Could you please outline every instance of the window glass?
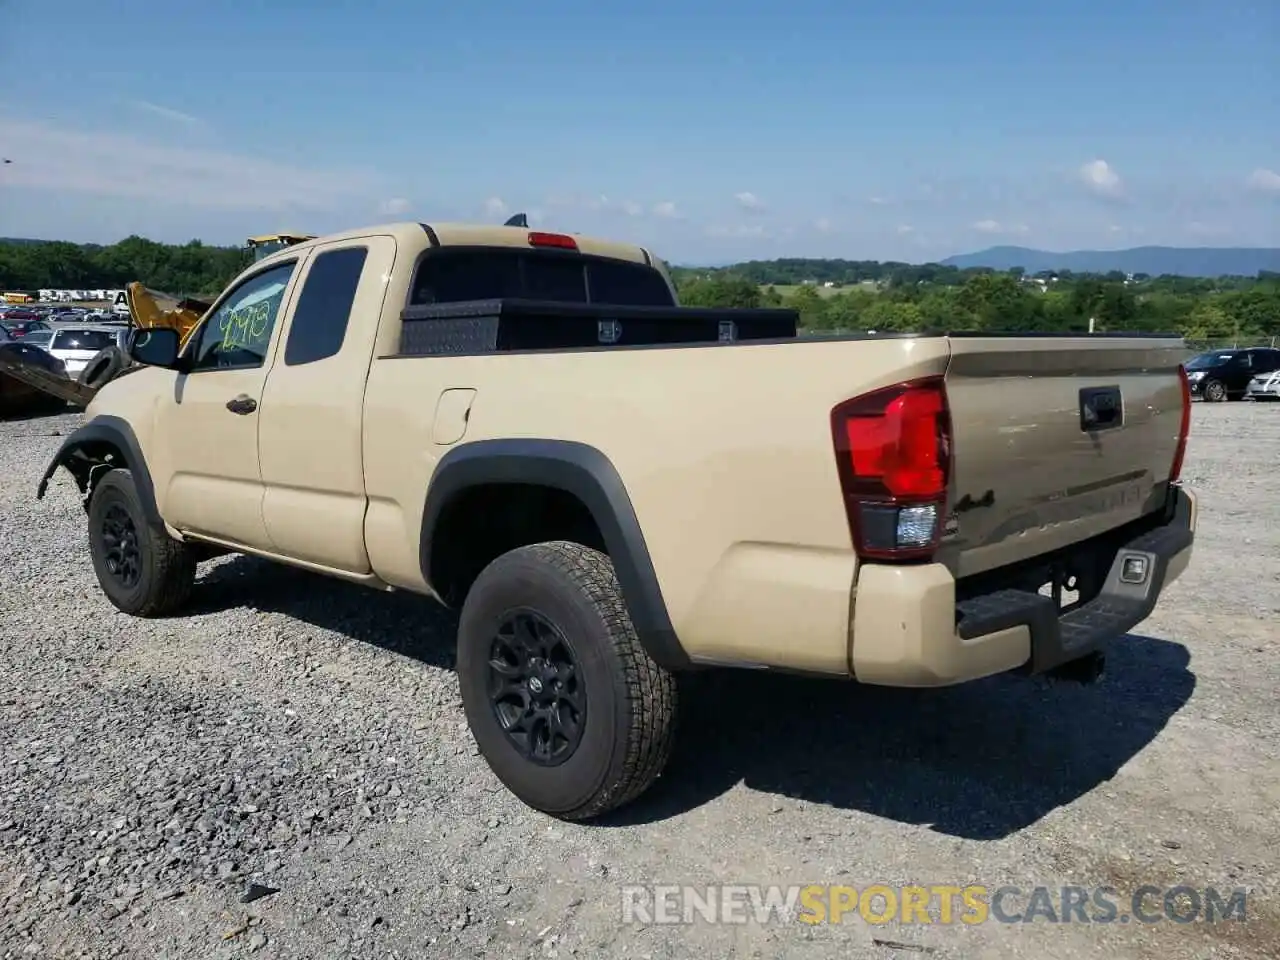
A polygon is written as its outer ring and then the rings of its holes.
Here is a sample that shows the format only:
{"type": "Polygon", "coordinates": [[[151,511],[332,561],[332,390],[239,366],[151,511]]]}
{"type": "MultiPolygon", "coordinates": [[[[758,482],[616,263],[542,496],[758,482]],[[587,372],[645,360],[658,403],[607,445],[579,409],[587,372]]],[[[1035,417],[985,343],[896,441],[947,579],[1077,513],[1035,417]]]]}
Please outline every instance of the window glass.
{"type": "Polygon", "coordinates": [[[410,305],[418,305],[507,298],[583,303],[646,306],[674,306],[672,295],[659,271],[640,264],[595,257],[510,249],[491,248],[480,250],[440,250],[422,259],[413,287],[410,305]]]}
{"type": "Polygon", "coordinates": [[[521,284],[519,255],[517,251],[492,249],[476,251],[466,250],[444,251],[430,254],[422,260],[416,277],[411,301],[413,305],[419,305],[517,297],[521,296],[521,284]]]}
{"type": "Polygon", "coordinates": [[[656,306],[675,306],[670,289],[658,270],[635,263],[598,259],[588,260],[588,273],[591,302],[613,305],[656,306]]]}
{"type": "Polygon", "coordinates": [[[522,259],[522,288],[520,296],[533,300],[583,303],[587,302],[587,294],[583,260],[573,256],[549,256],[525,255],[522,259]]]}
{"type": "MultiPolygon", "coordinates": [[[[117,346],[117,334],[111,331],[72,329],[64,329],[53,332],[50,349],[65,350],[98,351],[110,346],[117,346]]],[[[24,340],[30,342],[34,335],[28,335],[24,340]]]]}
{"type": "Polygon", "coordinates": [[[287,285],[297,262],[291,262],[274,266],[248,279],[227,298],[203,323],[192,348],[193,370],[255,367],[263,365],[287,285]]]}
{"type": "Polygon", "coordinates": [[[298,365],[317,361],[337,354],[343,343],[356,293],[367,257],[367,247],[352,247],[322,253],[312,261],[290,323],[284,361],[286,365],[298,365]]]}

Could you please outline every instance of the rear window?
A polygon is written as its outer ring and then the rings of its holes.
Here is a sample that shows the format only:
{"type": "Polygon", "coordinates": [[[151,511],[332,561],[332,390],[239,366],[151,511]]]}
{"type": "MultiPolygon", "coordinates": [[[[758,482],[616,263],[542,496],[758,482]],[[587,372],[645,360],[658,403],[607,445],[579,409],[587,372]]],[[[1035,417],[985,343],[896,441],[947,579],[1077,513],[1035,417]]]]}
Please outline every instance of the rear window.
{"type": "Polygon", "coordinates": [[[636,306],[674,306],[674,300],[660,272],[650,267],[625,261],[556,252],[497,249],[442,249],[423,258],[414,281],[410,306],[505,298],[636,306]]]}
{"type": "Polygon", "coordinates": [[[75,350],[98,351],[107,347],[117,345],[117,335],[109,331],[85,330],[71,330],[63,329],[55,332],[49,349],[58,350],[75,350]]]}

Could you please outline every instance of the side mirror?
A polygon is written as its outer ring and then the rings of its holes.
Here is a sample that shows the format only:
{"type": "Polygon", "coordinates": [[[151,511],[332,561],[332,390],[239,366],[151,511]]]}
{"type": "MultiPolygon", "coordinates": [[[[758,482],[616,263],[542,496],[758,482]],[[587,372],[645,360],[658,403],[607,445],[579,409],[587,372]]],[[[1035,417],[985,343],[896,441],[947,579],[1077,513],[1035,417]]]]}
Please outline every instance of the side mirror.
{"type": "Polygon", "coordinates": [[[128,355],[137,362],[147,365],[169,368],[178,368],[180,341],[179,331],[168,326],[135,330],[129,335],[128,355]]]}

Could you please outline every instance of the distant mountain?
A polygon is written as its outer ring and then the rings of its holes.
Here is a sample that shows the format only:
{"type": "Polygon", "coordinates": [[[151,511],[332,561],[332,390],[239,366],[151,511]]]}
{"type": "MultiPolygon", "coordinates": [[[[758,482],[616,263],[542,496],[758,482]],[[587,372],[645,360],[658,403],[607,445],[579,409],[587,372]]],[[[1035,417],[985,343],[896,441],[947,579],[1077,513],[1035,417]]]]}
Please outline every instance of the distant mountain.
{"type": "Polygon", "coordinates": [[[0,244],[33,244],[47,242],[42,240],[27,238],[12,238],[0,237],[0,244]]]}
{"type": "Polygon", "coordinates": [[[997,246],[979,252],[954,256],[940,262],[962,269],[986,267],[1002,271],[1021,266],[1028,274],[1049,270],[1067,270],[1079,273],[1104,273],[1116,270],[1127,273],[1143,273],[1155,276],[1166,274],[1196,277],[1241,276],[1256,276],[1259,271],[1280,271],[1280,248],[1182,248],[1150,246],[1119,250],[1052,252],[1013,246],[997,246]]]}

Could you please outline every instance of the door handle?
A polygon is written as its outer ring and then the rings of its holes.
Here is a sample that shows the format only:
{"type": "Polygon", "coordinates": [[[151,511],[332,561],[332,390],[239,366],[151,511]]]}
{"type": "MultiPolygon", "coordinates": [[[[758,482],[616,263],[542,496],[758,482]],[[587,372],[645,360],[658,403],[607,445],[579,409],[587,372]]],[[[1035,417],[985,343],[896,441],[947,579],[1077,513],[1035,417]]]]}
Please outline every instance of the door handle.
{"type": "Polygon", "coordinates": [[[241,394],[226,403],[226,408],[232,412],[241,415],[246,415],[255,411],[257,405],[254,399],[245,394],[241,394]]]}

